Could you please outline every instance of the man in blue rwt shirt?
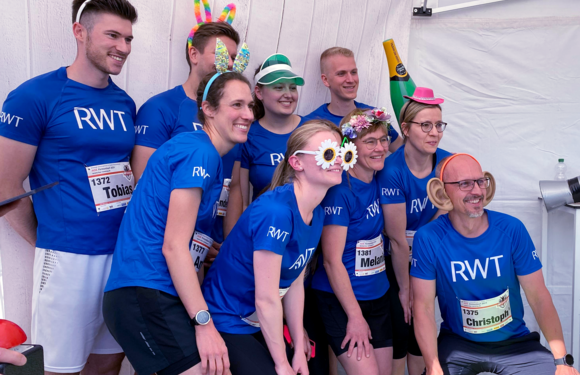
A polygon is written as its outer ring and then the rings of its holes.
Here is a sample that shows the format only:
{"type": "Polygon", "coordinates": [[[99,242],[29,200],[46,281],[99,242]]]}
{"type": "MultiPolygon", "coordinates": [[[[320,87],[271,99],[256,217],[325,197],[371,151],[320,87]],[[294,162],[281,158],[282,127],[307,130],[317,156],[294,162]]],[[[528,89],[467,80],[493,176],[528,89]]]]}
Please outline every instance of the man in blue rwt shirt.
{"type": "Polygon", "coordinates": [[[36,249],[33,280],[32,342],[43,345],[45,371],[53,373],[118,373],[124,356],[120,347],[107,330],[101,312],[103,292],[108,276],[117,235],[124,211],[134,189],[134,180],[128,158],[134,145],[134,122],[136,110],[133,100],[111,80],[110,76],[119,74],[131,50],[132,25],[137,19],[137,11],[127,0],[73,0],[73,32],[77,45],[77,57],[71,65],[29,80],[10,93],[4,103],[0,120],[0,200],[23,193],[23,182],[28,176],[33,189],[56,181],[60,184],[35,196],[33,205],[30,199],[21,199],[15,209],[6,216],[12,227],[36,249]]]}
{"type": "Polygon", "coordinates": [[[200,26],[186,44],[186,57],[190,70],[189,75],[184,84],[152,97],[140,107],[135,124],[135,147],[132,154],[131,161],[135,176],[138,181],[143,172],[151,155],[164,143],[179,133],[201,129],[197,114],[199,109],[196,100],[198,87],[201,80],[208,74],[215,71],[215,52],[216,38],[220,38],[226,46],[231,58],[229,64],[230,69],[237,54],[237,46],[240,40],[237,32],[226,22],[210,22],[200,26]]]}
{"type": "Polygon", "coordinates": [[[426,364],[426,374],[477,374],[481,372],[500,374],[579,374],[572,366],[573,358],[566,351],[560,322],[549,292],[544,283],[539,257],[524,225],[512,216],[484,209],[494,196],[495,183],[491,174],[483,171],[475,158],[466,154],[456,154],[443,160],[436,170],[438,177],[428,183],[428,198],[439,208],[450,212],[418,229],[415,235],[411,273],[414,302],[415,333],[426,364]],[[524,323],[524,309],[520,289],[520,284],[541,329],[549,344],[552,352],[541,346],[538,332],[530,332],[524,323]],[[443,320],[439,337],[437,339],[434,312],[434,299],[437,294],[443,320]]]}
{"type": "MultiPolygon", "coordinates": [[[[366,104],[355,101],[357,96],[359,80],[357,67],[353,52],[347,48],[339,47],[333,47],[326,50],[321,54],[320,61],[321,78],[324,85],[329,88],[331,97],[330,103],[323,104],[318,108],[309,114],[302,117],[301,124],[307,121],[315,119],[325,119],[334,123],[338,126],[343,117],[356,108],[369,109],[375,108],[366,104]]],[[[395,130],[391,126],[389,134],[391,141],[389,148],[390,153],[396,151],[403,143],[402,139],[395,130]]]]}

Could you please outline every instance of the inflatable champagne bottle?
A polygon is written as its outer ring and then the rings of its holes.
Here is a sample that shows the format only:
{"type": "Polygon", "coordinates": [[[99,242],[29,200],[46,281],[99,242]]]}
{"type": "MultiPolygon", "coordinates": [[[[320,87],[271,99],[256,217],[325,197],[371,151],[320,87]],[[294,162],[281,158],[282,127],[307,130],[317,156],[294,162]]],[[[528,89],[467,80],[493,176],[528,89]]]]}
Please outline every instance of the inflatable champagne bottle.
{"type": "Polygon", "coordinates": [[[390,80],[390,90],[392,105],[398,122],[401,109],[407,100],[402,96],[405,95],[412,96],[415,90],[416,86],[404,66],[398,53],[394,42],[391,38],[383,42],[383,46],[385,51],[388,63],[390,80]]]}

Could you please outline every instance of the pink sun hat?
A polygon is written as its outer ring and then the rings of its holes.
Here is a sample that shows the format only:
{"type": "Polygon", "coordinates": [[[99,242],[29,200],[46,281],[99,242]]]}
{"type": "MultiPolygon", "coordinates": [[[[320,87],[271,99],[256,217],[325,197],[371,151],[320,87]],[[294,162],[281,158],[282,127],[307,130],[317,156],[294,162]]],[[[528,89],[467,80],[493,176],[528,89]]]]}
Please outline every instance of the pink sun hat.
{"type": "Polygon", "coordinates": [[[413,96],[404,95],[404,97],[413,101],[425,104],[435,105],[443,103],[445,99],[439,98],[434,98],[434,94],[432,89],[423,87],[416,87],[413,96]]]}

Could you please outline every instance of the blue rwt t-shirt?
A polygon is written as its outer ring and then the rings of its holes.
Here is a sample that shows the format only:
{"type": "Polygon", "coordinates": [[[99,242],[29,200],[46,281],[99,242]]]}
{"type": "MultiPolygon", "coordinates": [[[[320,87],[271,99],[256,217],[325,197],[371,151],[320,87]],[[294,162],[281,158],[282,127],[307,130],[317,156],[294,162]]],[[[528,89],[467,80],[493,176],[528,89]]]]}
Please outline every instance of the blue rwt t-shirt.
{"type": "Polygon", "coordinates": [[[203,190],[195,227],[195,231],[210,237],[217,211],[217,203],[222,187],[221,175],[222,171],[221,157],[204,131],[199,131],[182,133],[164,144],[152,155],[128,206],[120,228],[110,274],[105,291],[137,286],[155,289],[177,296],[162,250],[171,192],[175,189],[199,188],[203,190]]]}
{"type": "MultiPolygon", "coordinates": [[[[373,300],[381,297],[388,291],[389,283],[384,271],[384,240],[382,233],[384,226],[384,221],[379,202],[378,185],[376,179],[366,183],[352,176],[347,177],[345,172],[343,172],[342,184],[330,188],[321,205],[324,209],[325,215],[324,225],[335,225],[347,227],[346,242],[342,258],[343,263],[346,267],[354,293],[357,300],[373,300]],[[360,254],[357,261],[357,251],[363,252],[370,247],[359,242],[359,249],[357,249],[357,241],[374,240],[381,243],[382,250],[371,256],[360,254]],[[356,276],[355,269],[364,267],[372,270],[373,274],[356,276]]],[[[313,277],[312,288],[328,292],[334,293],[324,267],[318,267],[313,277]]],[[[321,266],[323,262],[322,254],[318,261],[321,266]]]]}
{"type": "MultiPolygon", "coordinates": [[[[380,191],[380,204],[389,204],[406,203],[406,210],[407,224],[406,229],[414,231],[429,222],[438,210],[430,201],[426,190],[428,181],[436,175],[434,169],[427,177],[420,179],[415,177],[408,167],[405,158],[404,153],[405,145],[403,145],[385,160],[385,165],[383,169],[377,173],[376,179],[378,180],[380,191]]],[[[452,154],[438,147],[435,154],[436,159],[435,165],[444,158],[452,154]]]]}
{"type": "Polygon", "coordinates": [[[498,212],[485,210],[490,226],[481,236],[474,238],[466,238],[456,231],[451,223],[447,214],[420,228],[415,235],[411,276],[427,280],[436,280],[436,290],[443,320],[440,328],[449,330],[469,340],[479,342],[495,342],[523,336],[529,333],[524,321],[524,309],[520,292],[520,286],[517,276],[524,276],[540,270],[542,266],[531,239],[524,225],[517,218],[498,212]],[[493,321],[482,321],[487,315],[480,308],[487,305],[480,302],[471,305],[473,310],[461,305],[460,300],[471,301],[482,301],[503,295],[509,289],[509,298],[505,298],[498,306],[493,321]],[[493,329],[494,324],[508,322],[505,301],[510,301],[512,321],[500,328],[493,329]],[[490,326],[492,330],[486,333],[468,333],[465,329],[482,332],[490,326]]]}
{"type": "MultiPolygon", "coordinates": [[[[68,79],[66,67],[34,78],[24,83],[9,94],[3,105],[0,117],[0,136],[38,147],[30,173],[30,183],[32,190],[55,181],[59,184],[34,196],[34,209],[38,222],[36,247],[74,253],[94,255],[109,254],[114,251],[117,234],[123,215],[123,208],[115,208],[98,212],[91,188],[87,168],[107,164],[124,162],[127,169],[125,185],[130,185],[132,178],[128,163],[135,139],[134,122],[136,109],[133,100],[109,79],[108,87],[99,89],[68,79]]],[[[121,189],[130,196],[131,190],[121,189]]],[[[108,187],[116,190],[116,185],[108,187]]]]}
{"type": "Polygon", "coordinates": [[[217,215],[211,237],[215,242],[220,243],[224,242],[223,224],[224,218],[227,213],[227,201],[229,201],[229,183],[231,182],[233,167],[239,153],[240,144],[236,144],[227,154],[222,157],[222,169],[224,185],[225,190],[227,181],[227,193],[223,192],[220,197],[218,216],[217,215]],[[227,200],[221,200],[222,196],[228,198],[227,200]],[[226,210],[222,215],[221,210],[226,210]]]}
{"type": "Polygon", "coordinates": [[[203,127],[199,122],[197,115],[198,113],[198,107],[197,103],[186,95],[183,87],[180,85],[172,89],[164,92],[152,97],[143,104],[138,111],[135,123],[136,145],[149,147],[157,149],[164,143],[178,134],[191,131],[199,130],[203,127]]]}
{"type": "MultiPolygon", "coordinates": [[[[302,118],[301,125],[307,121],[315,119],[323,119],[328,120],[332,122],[338,126],[342,120],[343,116],[339,116],[332,113],[328,110],[328,104],[330,103],[325,103],[315,110],[302,118]]],[[[388,134],[391,138],[391,142],[395,141],[399,136],[396,130],[390,125],[388,134]]],[[[371,109],[376,108],[366,104],[354,101],[356,108],[365,109],[371,109]]]]}
{"type": "Polygon", "coordinates": [[[247,140],[241,147],[241,168],[249,170],[249,179],[253,187],[253,195],[252,200],[255,200],[262,190],[270,184],[272,177],[277,166],[284,158],[285,153],[287,149],[287,143],[289,138],[292,133],[282,134],[276,134],[266,129],[259,124],[259,120],[255,120],[251,126],[248,135],[247,140]]]}
{"type": "Polygon", "coordinates": [[[254,251],[263,250],[270,251],[282,256],[282,262],[279,287],[282,296],[301,273],[313,254],[319,241],[323,226],[324,214],[322,207],[315,207],[310,225],[305,224],[298,209],[293,184],[286,184],[262,195],[247,208],[222,246],[219,254],[210,269],[202,286],[202,291],[218,331],[235,334],[251,334],[259,331],[255,303],[255,286],[253,256],[254,251]]]}
{"type": "MultiPolygon", "coordinates": [[[[136,137],[136,145],[149,147],[157,149],[164,143],[178,134],[202,129],[203,125],[198,122],[198,107],[197,102],[191,99],[186,95],[182,85],[179,85],[170,90],[159,94],[151,98],[141,106],[137,114],[135,129],[136,137]]],[[[230,152],[222,157],[223,165],[223,180],[230,179],[234,161],[239,149],[237,144],[230,152]]],[[[215,226],[212,232],[212,238],[219,243],[223,242],[223,216],[218,215],[215,221],[215,226]]]]}

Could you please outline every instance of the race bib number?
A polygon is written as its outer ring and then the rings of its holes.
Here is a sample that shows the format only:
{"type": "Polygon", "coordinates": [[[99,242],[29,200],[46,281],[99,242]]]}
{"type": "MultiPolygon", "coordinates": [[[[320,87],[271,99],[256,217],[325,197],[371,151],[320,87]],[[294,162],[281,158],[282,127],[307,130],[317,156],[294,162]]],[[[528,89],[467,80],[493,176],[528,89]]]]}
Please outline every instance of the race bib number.
{"type": "Polygon", "coordinates": [[[91,190],[97,213],[127,206],[131,198],[135,186],[132,171],[129,162],[120,162],[87,167],[86,169],[91,190]]]}
{"type": "Polygon", "coordinates": [[[190,254],[194,262],[195,267],[197,273],[200,270],[212,244],[213,244],[213,239],[205,234],[195,231],[191,244],[190,249],[190,254]]]}
{"type": "MultiPolygon", "coordinates": [[[[412,249],[414,236],[416,232],[416,231],[407,230],[405,231],[406,237],[406,239],[409,246],[409,262],[413,261],[412,260],[412,249]]],[[[389,241],[389,247],[388,254],[391,255],[392,251],[391,244],[389,241]]]]}
{"type": "Polygon", "coordinates": [[[220,216],[226,216],[228,203],[229,199],[230,189],[231,179],[224,179],[222,190],[219,198],[218,205],[218,211],[217,215],[220,216]]]}
{"type": "MultiPolygon", "coordinates": [[[[258,319],[257,312],[253,312],[250,316],[246,317],[241,317],[242,321],[254,327],[260,328],[260,324],[258,319]]],[[[279,289],[279,293],[280,299],[282,299],[288,291],[290,287],[286,288],[279,289]]]]}
{"type": "Polygon", "coordinates": [[[463,324],[463,330],[468,333],[477,334],[481,334],[497,330],[505,326],[513,320],[509,298],[509,289],[499,296],[485,300],[479,301],[472,301],[460,300],[463,324]]]}
{"type": "Polygon", "coordinates": [[[357,241],[356,248],[356,253],[355,276],[365,276],[377,274],[385,270],[384,247],[382,237],[380,234],[379,236],[371,240],[363,240],[357,241]]]}

